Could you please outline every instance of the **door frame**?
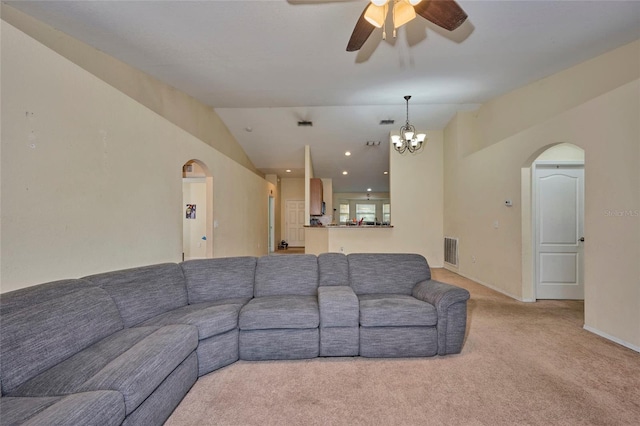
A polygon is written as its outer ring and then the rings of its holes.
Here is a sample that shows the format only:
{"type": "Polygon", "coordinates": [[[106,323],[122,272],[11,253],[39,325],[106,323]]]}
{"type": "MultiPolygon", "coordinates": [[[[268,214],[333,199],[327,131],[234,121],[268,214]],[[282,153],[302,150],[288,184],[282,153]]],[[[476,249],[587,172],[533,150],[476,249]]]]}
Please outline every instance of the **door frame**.
{"type": "Polygon", "coordinates": [[[275,245],[276,247],[275,240],[275,198],[273,195],[269,195],[268,198],[268,243],[267,245],[268,249],[268,253],[272,253],[275,252],[275,245]]]}
{"type": "MultiPolygon", "coordinates": [[[[538,300],[537,296],[539,273],[539,260],[537,255],[537,251],[539,215],[537,201],[537,180],[536,178],[538,165],[546,168],[556,166],[568,168],[585,168],[585,161],[540,160],[532,162],[531,169],[531,242],[532,265],[533,281],[532,291],[533,301],[538,300]]],[[[584,279],[584,260],[582,261],[583,269],[580,276],[584,279]]],[[[585,233],[583,220],[583,236],[585,233]]],[[[584,205],[583,207],[583,218],[584,216],[584,205]]]]}

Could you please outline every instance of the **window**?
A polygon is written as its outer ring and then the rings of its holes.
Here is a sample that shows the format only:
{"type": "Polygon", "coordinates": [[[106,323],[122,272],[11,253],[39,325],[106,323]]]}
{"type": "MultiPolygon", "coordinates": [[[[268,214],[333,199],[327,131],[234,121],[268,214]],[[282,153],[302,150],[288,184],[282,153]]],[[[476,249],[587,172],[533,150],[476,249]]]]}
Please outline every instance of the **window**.
{"type": "Polygon", "coordinates": [[[362,218],[364,222],[375,222],[376,218],[376,208],[375,204],[356,204],[356,218],[359,222],[362,218]]]}
{"type": "Polygon", "coordinates": [[[383,222],[387,224],[390,224],[390,203],[384,203],[383,206],[383,222]]]}
{"type": "Polygon", "coordinates": [[[341,223],[345,223],[349,221],[350,219],[349,208],[349,204],[340,204],[339,217],[339,222],[341,223]]]}

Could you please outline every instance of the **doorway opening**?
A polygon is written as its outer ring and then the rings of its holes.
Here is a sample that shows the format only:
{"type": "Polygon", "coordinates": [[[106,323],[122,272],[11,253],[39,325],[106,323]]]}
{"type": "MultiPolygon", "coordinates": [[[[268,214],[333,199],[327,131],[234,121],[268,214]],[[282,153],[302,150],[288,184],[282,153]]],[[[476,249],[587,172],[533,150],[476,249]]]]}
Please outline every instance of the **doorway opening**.
{"type": "Polygon", "coordinates": [[[214,226],[213,215],[213,179],[206,165],[201,161],[194,159],[183,164],[182,173],[183,203],[181,209],[183,236],[182,240],[183,250],[183,260],[201,259],[213,257],[213,245],[214,239],[213,230],[214,226]]]}
{"type": "Polygon", "coordinates": [[[562,143],[547,146],[535,153],[522,170],[522,248],[523,300],[530,301],[541,299],[565,299],[584,300],[584,294],[584,150],[572,144],[562,143]]]}

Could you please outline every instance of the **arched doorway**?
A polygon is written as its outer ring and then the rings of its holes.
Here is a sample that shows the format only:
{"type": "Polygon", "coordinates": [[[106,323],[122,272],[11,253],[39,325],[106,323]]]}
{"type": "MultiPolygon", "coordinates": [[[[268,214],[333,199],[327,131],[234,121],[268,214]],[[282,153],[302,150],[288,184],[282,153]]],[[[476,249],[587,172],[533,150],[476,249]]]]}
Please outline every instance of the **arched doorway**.
{"type": "Polygon", "coordinates": [[[194,159],[187,162],[183,165],[182,174],[183,202],[182,206],[183,242],[183,260],[207,258],[213,257],[213,179],[207,167],[203,162],[194,159]]]}
{"type": "Polygon", "coordinates": [[[584,172],[585,158],[583,149],[572,144],[560,143],[547,145],[532,155],[527,161],[522,169],[521,177],[522,187],[522,264],[523,300],[532,301],[539,299],[584,299],[584,251],[584,172]]]}

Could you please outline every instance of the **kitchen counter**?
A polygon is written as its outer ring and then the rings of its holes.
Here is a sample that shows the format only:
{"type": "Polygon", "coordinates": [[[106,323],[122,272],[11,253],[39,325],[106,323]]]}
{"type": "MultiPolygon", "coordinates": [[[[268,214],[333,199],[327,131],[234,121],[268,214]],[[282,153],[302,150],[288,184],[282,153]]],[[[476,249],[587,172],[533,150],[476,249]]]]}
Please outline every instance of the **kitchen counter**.
{"type": "Polygon", "coordinates": [[[305,225],[306,228],[314,228],[337,229],[374,229],[378,228],[385,229],[393,228],[393,225],[325,225],[327,226],[321,225],[305,225]]]}

